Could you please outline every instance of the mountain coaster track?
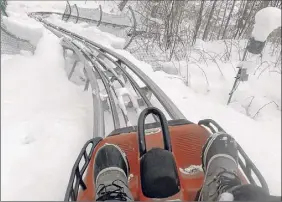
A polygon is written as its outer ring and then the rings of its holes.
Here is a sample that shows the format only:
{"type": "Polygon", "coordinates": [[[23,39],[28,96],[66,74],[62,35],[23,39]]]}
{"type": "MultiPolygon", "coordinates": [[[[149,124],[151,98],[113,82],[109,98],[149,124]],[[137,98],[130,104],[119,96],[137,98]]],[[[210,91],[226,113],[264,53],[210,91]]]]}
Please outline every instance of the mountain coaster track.
{"type": "MultiPolygon", "coordinates": [[[[162,90],[145,74],[134,64],[126,58],[113,50],[95,42],[89,40],[68,30],[48,22],[42,17],[50,14],[50,12],[37,12],[33,13],[30,13],[29,16],[39,21],[49,30],[59,37],[63,38],[61,43],[64,49],[69,49],[73,51],[80,61],[84,63],[84,76],[88,79],[85,83],[87,89],[89,84],[91,86],[93,101],[94,120],[93,121],[93,136],[105,136],[105,128],[103,103],[109,106],[113,122],[114,130],[130,126],[135,127],[135,120],[131,120],[131,119],[127,109],[133,107],[138,118],[142,106],[144,108],[156,105],[156,103],[152,104],[151,97],[154,96],[160,105],[159,108],[163,108],[172,120],[185,119],[184,115],[180,111],[162,90]],[[106,102],[101,95],[103,88],[106,92],[106,102]],[[125,96],[129,99],[126,107],[123,102],[125,96]],[[141,86],[137,83],[136,78],[144,84],[141,86]],[[99,86],[99,82],[103,84],[103,87],[99,86]],[[107,62],[103,60],[107,58],[107,62]]],[[[70,78],[75,68],[75,64],[74,64],[69,77],[70,78]]],[[[153,117],[154,121],[157,122],[157,118],[153,117]]]]}

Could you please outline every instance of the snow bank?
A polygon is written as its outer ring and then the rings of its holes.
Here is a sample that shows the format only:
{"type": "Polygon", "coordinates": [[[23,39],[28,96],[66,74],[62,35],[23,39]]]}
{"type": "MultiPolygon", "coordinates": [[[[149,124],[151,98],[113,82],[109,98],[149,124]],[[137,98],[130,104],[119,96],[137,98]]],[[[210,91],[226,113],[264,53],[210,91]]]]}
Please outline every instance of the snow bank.
{"type": "Polygon", "coordinates": [[[226,105],[234,80],[238,70],[236,67],[243,66],[248,70],[249,78],[247,82],[241,82],[234,94],[231,102],[229,106],[243,114],[252,117],[256,114],[258,110],[266,104],[272,102],[262,109],[255,117],[256,120],[266,120],[281,119],[281,74],[277,73],[279,70],[279,64],[275,67],[278,55],[271,55],[272,48],[270,43],[266,44],[261,59],[255,55],[249,55],[248,61],[240,62],[239,52],[242,58],[242,53],[246,44],[246,40],[242,40],[238,41],[234,40],[222,40],[210,42],[205,42],[201,40],[197,40],[195,45],[190,51],[191,56],[188,57],[188,61],[182,60],[183,61],[160,62],[161,66],[161,70],[169,74],[166,77],[177,79],[186,84],[189,89],[198,94],[208,95],[209,98],[220,104],[226,105]],[[227,46],[230,53],[230,57],[225,63],[223,59],[227,46]],[[231,46],[232,50],[230,51],[231,46]]]}
{"type": "Polygon", "coordinates": [[[50,11],[55,12],[59,12],[63,13],[65,9],[66,5],[66,1],[9,1],[7,7],[8,15],[14,12],[18,14],[19,15],[23,16],[27,14],[29,12],[43,11],[50,12],[50,11]]]}
{"type": "Polygon", "coordinates": [[[72,22],[67,22],[67,23],[63,21],[57,15],[53,15],[48,18],[48,22],[50,22],[56,25],[64,28],[82,36],[97,43],[103,44],[104,46],[111,47],[118,49],[122,49],[124,47],[125,43],[125,39],[117,37],[116,36],[109,33],[100,31],[97,27],[93,26],[86,26],[85,23],[79,24],[81,23],[76,24],[72,22]]]}
{"type": "Polygon", "coordinates": [[[258,41],[266,41],[267,38],[270,33],[277,28],[281,26],[281,9],[280,9],[276,7],[269,7],[262,9],[256,13],[255,20],[254,29],[253,27],[252,36],[258,41]]]}
{"type": "Polygon", "coordinates": [[[179,68],[180,67],[178,67],[172,62],[159,62],[160,66],[161,64],[161,69],[165,72],[169,74],[176,75],[178,74],[179,68]]]}
{"type": "Polygon", "coordinates": [[[83,90],[68,80],[64,68],[63,52],[57,37],[46,31],[40,40],[33,56],[26,56],[18,55],[7,57],[3,55],[5,60],[1,60],[1,104],[2,108],[1,113],[1,157],[2,161],[1,168],[1,200],[63,200],[72,167],[85,141],[92,137],[92,111],[91,94],[83,90]]]}
{"type": "Polygon", "coordinates": [[[20,18],[17,16],[11,16],[7,18],[7,17],[4,16],[2,17],[4,25],[6,26],[7,30],[16,36],[22,39],[28,40],[29,42],[35,46],[36,46],[38,42],[42,36],[43,29],[43,25],[42,25],[34,20],[26,16],[27,17],[20,18]]]}
{"type": "Polygon", "coordinates": [[[30,12],[40,11],[44,11],[63,12],[65,8],[66,3],[62,1],[9,1],[7,7],[8,18],[3,16],[2,19],[4,24],[9,32],[20,38],[30,41],[32,45],[36,46],[38,42],[42,36],[43,30],[44,29],[42,24],[31,18],[26,15],[30,12]]]}

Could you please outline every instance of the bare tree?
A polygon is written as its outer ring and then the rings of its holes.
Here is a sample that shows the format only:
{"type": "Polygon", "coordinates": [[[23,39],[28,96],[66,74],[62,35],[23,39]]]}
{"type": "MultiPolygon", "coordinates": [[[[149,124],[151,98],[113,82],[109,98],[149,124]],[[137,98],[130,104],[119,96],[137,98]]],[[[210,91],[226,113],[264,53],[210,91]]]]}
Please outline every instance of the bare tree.
{"type": "Polygon", "coordinates": [[[225,8],[224,13],[220,27],[217,37],[217,40],[219,40],[220,34],[222,30],[223,25],[225,18],[228,5],[229,1],[228,3],[228,0],[226,1],[226,5],[225,8]]]}
{"type": "Polygon", "coordinates": [[[219,8],[218,10],[217,8],[216,18],[215,16],[214,22],[216,23],[213,24],[213,28],[211,33],[210,34],[209,40],[211,40],[213,37],[215,33],[215,31],[218,27],[217,24],[218,26],[219,16],[222,9],[222,6],[224,1],[221,1],[219,8]]]}
{"type": "Polygon", "coordinates": [[[253,1],[251,7],[250,7],[248,15],[247,15],[245,20],[244,18],[244,23],[241,30],[239,30],[238,38],[241,37],[248,23],[248,25],[252,22],[250,21],[251,19],[251,14],[253,13],[253,9],[256,2],[257,1],[253,1]]]}
{"type": "MultiPolygon", "coordinates": [[[[240,0],[212,1],[200,0],[194,1],[174,0],[158,1],[160,0],[145,1],[137,0],[138,4],[135,8],[139,16],[140,20],[138,28],[141,37],[136,37],[139,45],[145,48],[147,52],[151,47],[151,51],[158,47],[162,54],[164,60],[182,60],[192,56],[187,53],[187,48],[194,45],[198,37],[204,40],[223,39],[245,38],[250,35],[255,19],[255,14],[261,9],[267,6],[274,6],[281,7],[281,0],[240,0]]],[[[206,54],[210,54],[213,61],[220,60],[228,61],[231,57],[232,47],[236,47],[240,53],[241,49],[237,44],[238,40],[225,40],[226,49],[226,53],[222,54],[202,52],[200,59],[195,59],[200,62],[209,58],[206,54]]],[[[281,46],[281,38],[280,33],[269,35],[268,41],[270,42],[273,54],[278,57],[277,51],[281,46]]]]}
{"type": "Polygon", "coordinates": [[[196,40],[199,29],[201,24],[202,19],[203,7],[204,9],[205,0],[201,0],[201,4],[197,20],[195,29],[194,33],[193,40],[192,44],[194,44],[196,40]]]}
{"type": "Polygon", "coordinates": [[[120,11],[122,11],[126,4],[127,4],[128,0],[122,0],[122,1],[118,6],[120,11]]]}
{"type": "Polygon", "coordinates": [[[202,39],[205,40],[207,37],[209,30],[211,22],[211,19],[213,15],[215,6],[217,1],[218,0],[214,0],[211,10],[209,14],[209,15],[206,26],[204,32],[202,39]]]}
{"type": "Polygon", "coordinates": [[[246,8],[247,2],[248,4],[247,0],[242,0],[239,7],[238,12],[235,14],[237,15],[236,24],[235,33],[234,33],[232,38],[234,39],[238,33],[240,28],[242,27],[243,23],[242,18],[243,20],[243,16],[246,8]]]}
{"type": "Polygon", "coordinates": [[[233,12],[236,1],[234,0],[232,6],[231,10],[228,16],[227,21],[225,25],[225,27],[223,31],[222,39],[226,38],[225,37],[226,31],[230,21],[231,15],[232,17],[232,12],[233,12]]]}

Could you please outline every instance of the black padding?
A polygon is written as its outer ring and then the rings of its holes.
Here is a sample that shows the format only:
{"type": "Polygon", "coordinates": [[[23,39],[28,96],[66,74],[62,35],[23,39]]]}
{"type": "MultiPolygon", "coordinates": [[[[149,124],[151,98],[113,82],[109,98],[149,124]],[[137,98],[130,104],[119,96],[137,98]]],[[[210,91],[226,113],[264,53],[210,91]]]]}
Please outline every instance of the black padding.
{"type": "Polygon", "coordinates": [[[261,54],[262,51],[266,43],[266,41],[258,41],[254,39],[256,38],[252,37],[249,40],[246,48],[250,53],[255,54],[261,54]]]}
{"type": "Polygon", "coordinates": [[[179,180],[177,172],[177,169],[174,158],[171,152],[160,148],[154,148],[149,151],[142,156],[141,161],[141,179],[142,191],[144,195],[149,198],[166,198],[174,195],[179,192],[180,188],[179,180]]]}

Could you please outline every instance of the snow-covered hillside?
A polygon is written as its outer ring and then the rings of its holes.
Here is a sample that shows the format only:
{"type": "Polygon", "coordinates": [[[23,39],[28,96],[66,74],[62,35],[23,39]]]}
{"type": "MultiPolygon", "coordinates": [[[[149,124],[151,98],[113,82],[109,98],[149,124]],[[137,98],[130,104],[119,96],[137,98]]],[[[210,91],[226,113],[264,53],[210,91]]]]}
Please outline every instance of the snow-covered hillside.
{"type": "MultiPolygon", "coordinates": [[[[1,200],[63,200],[71,169],[78,154],[85,141],[92,137],[92,126],[93,114],[91,93],[69,81],[64,68],[65,64],[60,40],[36,21],[27,16],[27,12],[38,11],[45,11],[64,12],[65,2],[61,1],[51,2],[22,1],[18,2],[10,1],[7,10],[10,18],[3,18],[8,30],[24,39],[31,40],[36,49],[34,55],[28,52],[23,52],[18,55],[5,55],[1,53],[1,140],[1,200]]],[[[49,20],[56,24],[109,47],[125,56],[147,74],[171,99],[183,113],[188,120],[196,122],[201,119],[211,118],[218,122],[227,132],[234,136],[264,176],[272,194],[281,195],[281,73],[276,73],[273,65],[264,72],[260,72],[266,67],[262,66],[255,74],[259,64],[257,57],[249,57],[249,63],[243,64],[248,66],[250,75],[249,81],[240,85],[234,96],[233,104],[226,105],[228,94],[233,84],[236,73],[235,67],[239,62],[238,55],[232,54],[231,62],[224,62],[208,60],[208,64],[202,63],[171,62],[163,64],[163,71],[154,71],[150,65],[137,59],[127,51],[121,49],[124,43],[124,39],[119,38],[83,23],[76,24],[63,22],[55,16],[51,16],[49,20]],[[263,106],[273,100],[277,105],[273,103],[260,110],[263,106]],[[188,74],[189,85],[184,84],[188,74]],[[253,96],[253,102],[249,104],[253,96]]],[[[215,55],[224,52],[225,45],[223,41],[206,42],[198,41],[199,47],[211,52],[215,55]]],[[[270,49],[267,45],[262,59],[272,64],[274,60],[269,53],[270,49]]],[[[111,13],[111,2],[107,4],[103,1],[104,11],[111,13]]],[[[86,6],[95,8],[100,5],[92,2],[86,6]]],[[[237,44],[242,43],[243,48],[246,41],[236,41],[237,44]]],[[[77,2],[77,6],[83,6],[84,2],[77,2]]],[[[195,53],[192,58],[200,57],[195,53]]]]}
{"type": "Polygon", "coordinates": [[[2,55],[1,60],[1,70],[2,74],[1,79],[1,104],[2,108],[1,113],[1,137],[2,141],[1,146],[1,157],[2,161],[1,168],[1,183],[2,199],[7,200],[61,200],[68,181],[68,174],[66,173],[71,167],[85,141],[92,137],[92,110],[91,93],[83,92],[83,89],[68,81],[64,68],[64,60],[58,38],[47,31],[43,31],[43,35],[39,41],[34,56],[27,53],[10,56],[2,55]]]}

